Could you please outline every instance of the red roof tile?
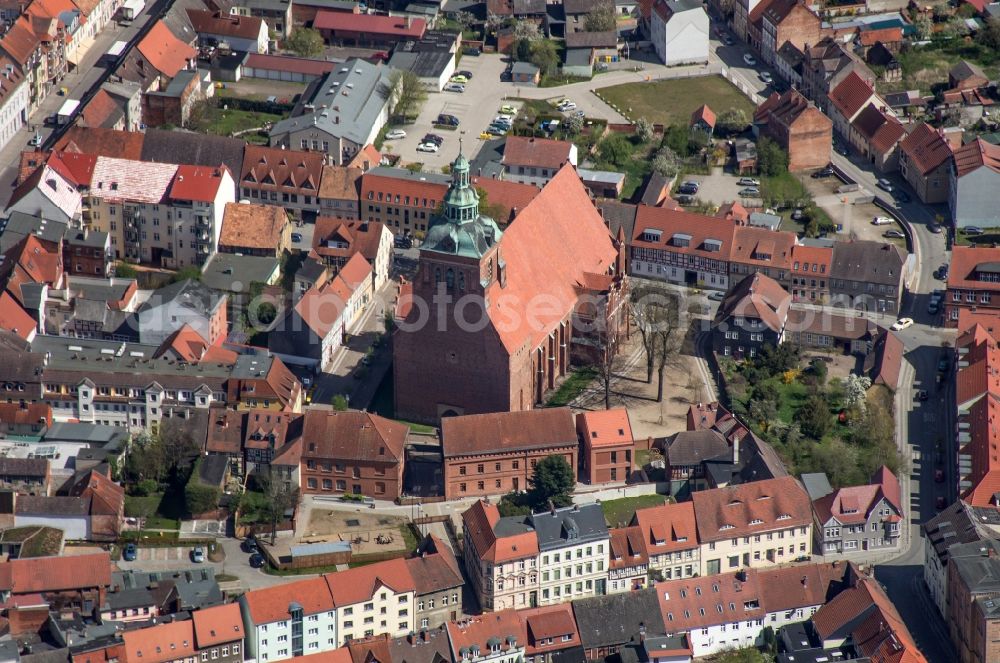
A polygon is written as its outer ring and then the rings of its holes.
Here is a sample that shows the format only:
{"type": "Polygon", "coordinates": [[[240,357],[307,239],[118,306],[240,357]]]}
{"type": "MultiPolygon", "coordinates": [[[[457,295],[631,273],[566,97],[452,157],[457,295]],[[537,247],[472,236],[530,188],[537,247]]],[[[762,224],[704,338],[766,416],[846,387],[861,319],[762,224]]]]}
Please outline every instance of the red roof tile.
{"type": "Polygon", "coordinates": [[[573,143],[566,141],[541,138],[513,136],[507,138],[503,149],[502,164],[509,166],[530,166],[556,170],[569,163],[571,152],[574,147],[573,143]]]}
{"type": "Polygon", "coordinates": [[[304,74],[319,77],[331,72],[335,67],[335,63],[327,61],[279,55],[249,53],[244,66],[253,69],[286,72],[296,74],[304,74]]]}
{"type": "Polygon", "coordinates": [[[254,17],[229,14],[223,14],[206,10],[192,9],[187,9],[187,15],[195,31],[201,34],[218,35],[253,40],[258,38],[264,25],[263,19],[254,17]]]}
{"type": "Polygon", "coordinates": [[[61,150],[67,152],[79,152],[93,155],[132,160],[136,161],[141,160],[142,146],[145,134],[141,133],[99,128],[87,128],[72,126],[66,133],[55,145],[54,150],[61,150]]]}
{"type": "Polygon", "coordinates": [[[156,69],[168,78],[174,78],[178,72],[186,67],[189,61],[197,58],[197,51],[191,46],[177,39],[163,20],[158,20],[143,39],[138,43],[137,48],[143,57],[156,69]]]}
{"type": "Polygon", "coordinates": [[[243,639],[244,635],[242,618],[239,604],[235,602],[201,609],[192,613],[192,620],[198,647],[203,648],[243,639]]]}
{"type": "Polygon", "coordinates": [[[195,657],[197,653],[192,620],[178,621],[163,623],[145,628],[126,631],[123,636],[127,661],[143,661],[143,663],[159,663],[195,657]]]}
{"type": "Polygon", "coordinates": [[[708,105],[704,104],[693,112],[690,122],[693,125],[700,122],[710,127],[714,128],[716,123],[716,115],[708,105]]]}
{"type": "Polygon", "coordinates": [[[529,449],[576,447],[578,443],[573,415],[568,408],[550,408],[523,411],[468,415],[445,418],[441,422],[441,448],[445,458],[529,449]]]}
{"type": "Polygon", "coordinates": [[[0,294],[0,329],[9,331],[29,342],[37,331],[37,323],[24,309],[18,301],[14,299],[8,291],[4,290],[0,294]]]}
{"type": "Polygon", "coordinates": [[[621,569],[636,566],[646,566],[650,561],[644,544],[642,528],[636,524],[628,527],[609,529],[610,543],[610,552],[609,569],[621,569]]]}
{"type": "Polygon", "coordinates": [[[285,583],[266,588],[248,591],[243,596],[248,607],[251,621],[255,625],[266,624],[289,619],[290,607],[293,603],[301,606],[304,615],[311,615],[335,610],[335,606],[329,586],[324,576],[285,583]]]}
{"type": "Polygon", "coordinates": [[[561,604],[518,610],[518,616],[522,625],[518,637],[526,641],[526,655],[531,656],[578,646],[582,643],[571,604],[561,604]],[[548,643],[542,642],[549,639],[548,643]]]}
{"type": "Polygon", "coordinates": [[[881,502],[884,497],[898,513],[902,513],[900,502],[898,479],[884,465],[881,471],[876,472],[869,484],[843,487],[826,496],[813,501],[813,506],[820,524],[824,524],[833,519],[843,525],[865,524],[872,512],[881,502]]]}
{"type": "Polygon", "coordinates": [[[213,168],[189,165],[179,165],[170,187],[168,196],[175,200],[193,201],[208,203],[214,202],[223,183],[224,174],[229,172],[225,165],[213,168]]]}
{"type": "Polygon", "coordinates": [[[737,226],[733,220],[707,216],[659,207],[652,207],[639,205],[637,209],[631,246],[638,248],[663,249],[678,253],[682,253],[725,262],[729,261],[733,248],[734,238],[737,226]],[[719,242],[718,250],[709,250],[708,239],[719,242]],[[646,231],[658,232],[661,236],[657,242],[652,239],[653,235],[646,231]]]}
{"type": "Polygon", "coordinates": [[[343,12],[319,10],[313,22],[313,27],[318,30],[325,30],[355,32],[377,36],[390,36],[399,38],[420,39],[426,30],[426,21],[421,18],[409,19],[402,17],[381,16],[343,12]]]}
{"type": "Polygon", "coordinates": [[[52,592],[85,588],[106,587],[110,586],[112,565],[107,552],[84,555],[19,559],[9,561],[0,565],[0,589],[9,591],[13,594],[26,594],[40,592],[52,592]]]}
{"type": "Polygon", "coordinates": [[[981,167],[985,167],[1000,173],[1000,146],[993,145],[978,137],[974,140],[955,150],[953,154],[958,178],[962,177],[981,167]]]}
{"type": "Polygon", "coordinates": [[[628,412],[625,408],[614,408],[610,410],[582,412],[576,415],[576,421],[577,429],[583,437],[585,446],[589,447],[614,446],[625,444],[632,444],[633,438],[628,412]]]}
{"type": "Polygon", "coordinates": [[[253,145],[248,144],[245,148],[241,180],[254,183],[258,187],[266,190],[297,189],[308,195],[316,196],[323,176],[324,155],[320,153],[294,150],[284,150],[279,148],[253,145]]]}
{"type": "Polygon", "coordinates": [[[472,177],[472,184],[478,189],[482,189],[487,195],[487,203],[492,206],[497,205],[505,210],[501,218],[495,219],[499,224],[504,225],[511,222],[539,193],[540,189],[533,185],[485,177],[472,177]]]}
{"type": "Polygon", "coordinates": [[[32,28],[27,17],[22,14],[0,39],[0,48],[24,69],[32,55],[41,45],[40,41],[32,28]]]}
{"type": "Polygon", "coordinates": [[[850,122],[871,98],[874,93],[873,87],[853,70],[829,93],[831,104],[850,122]]]}
{"type": "Polygon", "coordinates": [[[384,586],[399,594],[416,591],[416,584],[410,573],[406,560],[399,558],[376,563],[324,575],[335,606],[339,608],[370,601],[380,587],[384,586]]]}
{"type": "Polygon", "coordinates": [[[238,249],[266,249],[275,250],[281,242],[283,233],[290,223],[284,208],[274,205],[262,205],[250,203],[226,203],[222,227],[218,243],[220,247],[234,247],[238,249]]]}
{"type": "Polygon", "coordinates": [[[403,447],[409,430],[406,425],[367,412],[351,411],[334,411],[307,409],[303,425],[303,437],[309,445],[303,454],[311,458],[364,460],[403,463],[403,447]]]}
{"type": "Polygon", "coordinates": [[[92,98],[90,102],[82,109],[78,122],[80,126],[89,127],[102,127],[118,112],[120,116],[120,108],[113,98],[103,89],[99,89],[92,98]]]}
{"type": "MultiPolygon", "coordinates": [[[[523,626],[517,610],[508,609],[491,613],[485,613],[480,616],[467,619],[460,622],[449,622],[446,626],[451,644],[453,660],[463,660],[462,651],[476,647],[482,655],[490,652],[490,641],[495,638],[500,639],[502,647],[507,648],[506,638],[511,635],[516,636],[522,632],[523,626]]],[[[524,643],[524,636],[522,636],[516,647],[524,643]]]]}
{"type": "Polygon", "coordinates": [[[694,492],[692,496],[697,522],[699,542],[709,542],[750,535],[772,529],[806,526],[812,524],[812,512],[808,495],[794,477],[783,477],[722,488],[694,492]]]}
{"type": "Polygon", "coordinates": [[[481,560],[492,563],[503,562],[535,556],[539,553],[536,532],[527,532],[497,538],[493,530],[500,517],[496,506],[480,500],[476,502],[462,514],[465,534],[472,544],[474,550],[481,560]]]}
{"type": "Polygon", "coordinates": [[[645,552],[648,557],[680,550],[694,549],[698,546],[697,526],[693,502],[681,502],[636,510],[633,521],[640,529],[645,552]]]}

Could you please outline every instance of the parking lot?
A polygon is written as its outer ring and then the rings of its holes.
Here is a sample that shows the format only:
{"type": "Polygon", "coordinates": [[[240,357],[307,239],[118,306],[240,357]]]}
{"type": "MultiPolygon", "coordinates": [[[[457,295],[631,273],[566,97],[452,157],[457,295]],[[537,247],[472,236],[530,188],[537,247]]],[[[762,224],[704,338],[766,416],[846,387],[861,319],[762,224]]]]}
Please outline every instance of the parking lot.
{"type": "Polygon", "coordinates": [[[405,138],[385,142],[383,149],[399,155],[404,163],[419,162],[425,164],[424,170],[439,171],[457,156],[459,136],[465,138],[465,151],[468,157],[478,150],[479,135],[498,112],[509,85],[500,86],[500,75],[506,66],[500,57],[483,55],[478,57],[464,55],[456,67],[456,71],[467,70],[474,75],[467,83],[465,93],[449,92],[430,92],[415,123],[400,126],[407,134],[405,138]],[[418,152],[416,148],[426,133],[434,133],[444,137],[444,142],[437,153],[418,152]],[[452,130],[434,126],[434,121],[442,113],[456,116],[460,122],[460,126],[452,130]]]}
{"type": "Polygon", "coordinates": [[[842,185],[841,181],[834,176],[820,179],[804,178],[805,185],[814,197],[816,204],[828,214],[835,223],[842,224],[842,231],[837,234],[837,240],[855,239],[873,241],[889,241],[905,248],[905,238],[887,238],[883,235],[889,231],[901,232],[901,227],[894,220],[889,224],[875,226],[871,222],[876,217],[887,217],[891,219],[885,211],[871,203],[855,203],[856,199],[872,195],[870,191],[862,191],[843,193],[836,192],[842,185]]]}
{"type": "Polygon", "coordinates": [[[745,204],[760,204],[759,200],[749,200],[740,197],[739,192],[746,187],[737,183],[739,176],[726,172],[722,168],[716,167],[710,175],[684,175],[683,181],[693,181],[698,183],[700,188],[696,197],[702,201],[720,205],[727,202],[738,201],[745,204]]]}

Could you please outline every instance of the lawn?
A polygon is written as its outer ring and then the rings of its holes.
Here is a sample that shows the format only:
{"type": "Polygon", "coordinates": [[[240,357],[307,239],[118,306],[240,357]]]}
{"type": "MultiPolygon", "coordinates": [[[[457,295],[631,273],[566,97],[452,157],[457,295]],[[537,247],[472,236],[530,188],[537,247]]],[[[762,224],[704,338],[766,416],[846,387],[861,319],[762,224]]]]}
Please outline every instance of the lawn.
{"type": "Polygon", "coordinates": [[[164,496],[161,492],[150,496],[139,496],[125,495],[125,515],[129,517],[145,517],[144,529],[180,530],[180,519],[163,514],[160,510],[170,505],[164,505],[164,496]]]}
{"type": "Polygon", "coordinates": [[[573,371],[549,399],[546,404],[547,407],[565,407],[585,390],[588,386],[597,376],[597,372],[595,368],[591,366],[586,366],[573,371]]]}
{"type": "Polygon", "coordinates": [[[613,528],[620,523],[626,523],[630,522],[634,513],[638,509],[662,505],[667,501],[663,495],[653,494],[602,501],[601,506],[607,521],[613,528]]]}
{"type": "MultiPolygon", "coordinates": [[[[202,113],[194,114],[189,128],[198,132],[222,136],[231,136],[236,132],[263,127],[274,123],[282,119],[281,115],[277,114],[231,109],[226,110],[204,103],[202,113]]],[[[248,141],[255,142],[259,139],[263,139],[266,145],[266,138],[252,133],[242,136],[248,141]]]]}
{"type": "Polygon", "coordinates": [[[751,116],[755,105],[735,87],[719,75],[681,79],[674,79],[643,83],[629,83],[597,90],[598,95],[611,104],[617,107],[630,118],[645,117],[652,122],[666,125],[679,124],[687,125],[693,112],[704,103],[718,114],[732,107],[739,108],[751,116]]]}
{"type": "Polygon", "coordinates": [[[962,245],[980,245],[991,246],[996,243],[1000,243],[1000,228],[995,227],[991,228],[983,228],[983,233],[978,235],[966,235],[960,228],[956,232],[955,244],[962,245]]]}
{"type": "Polygon", "coordinates": [[[1000,70],[997,66],[995,53],[974,42],[968,43],[961,39],[937,41],[928,46],[908,48],[897,55],[904,77],[899,81],[879,85],[880,91],[898,91],[912,89],[917,89],[923,94],[930,94],[947,87],[948,71],[961,60],[968,60],[983,67],[985,75],[995,78],[1000,70]]]}

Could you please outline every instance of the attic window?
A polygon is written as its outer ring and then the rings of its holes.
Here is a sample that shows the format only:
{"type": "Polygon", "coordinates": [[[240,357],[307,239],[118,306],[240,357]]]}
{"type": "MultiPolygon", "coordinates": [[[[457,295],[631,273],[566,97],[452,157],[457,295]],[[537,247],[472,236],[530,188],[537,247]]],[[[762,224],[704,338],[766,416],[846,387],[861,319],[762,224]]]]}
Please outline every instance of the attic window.
{"type": "Polygon", "coordinates": [[[756,519],[751,520],[749,524],[752,525],[756,525],[763,524],[763,520],[754,518],[756,519]]]}
{"type": "Polygon", "coordinates": [[[791,519],[791,516],[787,514],[780,514],[777,518],[778,521],[784,520],[791,519]]]}
{"type": "Polygon", "coordinates": [[[725,530],[734,529],[734,526],[730,524],[725,524],[719,527],[720,531],[725,530]]]}
{"type": "Polygon", "coordinates": [[[674,246],[684,248],[689,247],[691,242],[692,236],[688,234],[682,233],[674,233],[671,240],[671,244],[674,246]]]}
{"type": "Polygon", "coordinates": [[[620,428],[618,429],[618,433],[620,436],[624,436],[625,432],[624,433],[624,429],[620,428]]]}
{"type": "Polygon", "coordinates": [[[658,230],[650,229],[645,229],[639,238],[643,241],[650,242],[659,242],[662,236],[662,232],[658,230]]]}
{"type": "Polygon", "coordinates": [[[710,239],[705,239],[704,242],[704,249],[709,252],[717,252],[721,251],[722,246],[722,242],[720,240],[710,239]]]}

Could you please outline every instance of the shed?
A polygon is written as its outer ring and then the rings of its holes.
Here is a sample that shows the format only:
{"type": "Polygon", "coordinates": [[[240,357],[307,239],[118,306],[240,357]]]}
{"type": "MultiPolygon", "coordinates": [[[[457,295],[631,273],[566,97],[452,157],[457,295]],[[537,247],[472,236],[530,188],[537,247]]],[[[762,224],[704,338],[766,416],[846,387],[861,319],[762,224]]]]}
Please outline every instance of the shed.
{"type": "Polygon", "coordinates": [[[526,62],[515,62],[512,67],[512,82],[529,85],[537,85],[540,81],[540,72],[537,66],[526,62]]]}

